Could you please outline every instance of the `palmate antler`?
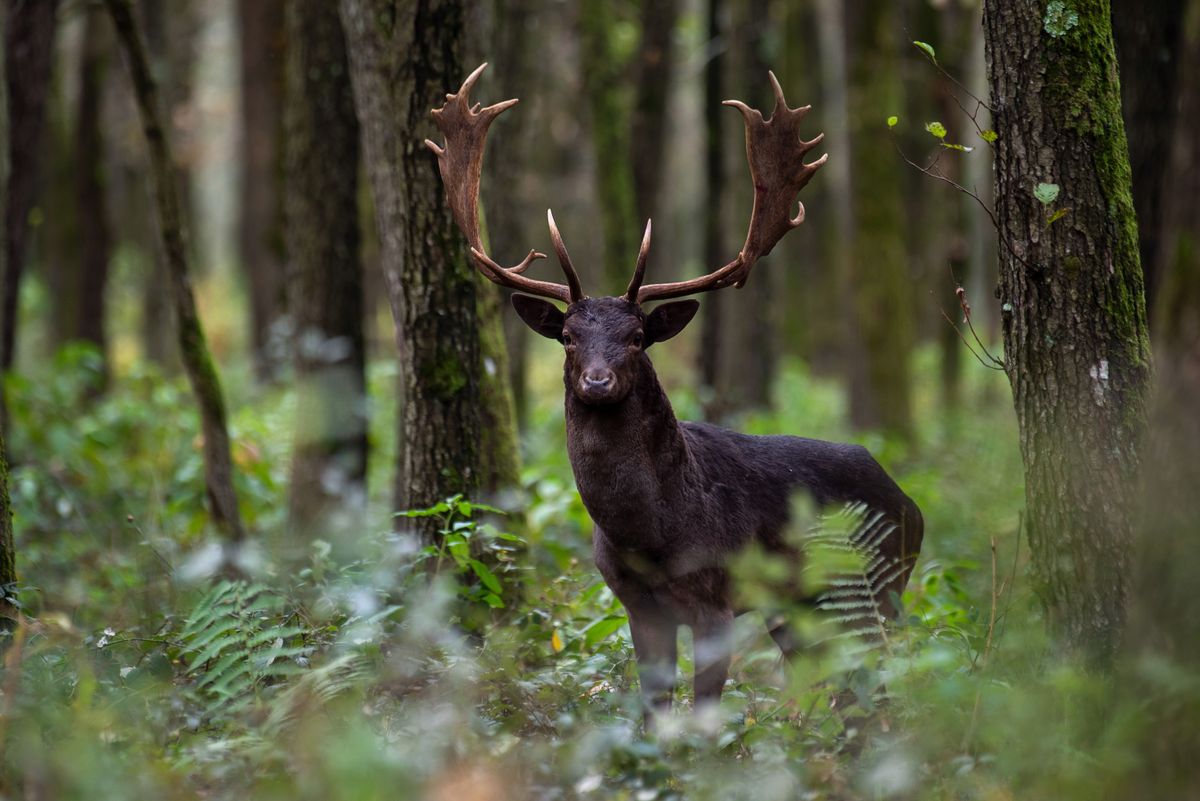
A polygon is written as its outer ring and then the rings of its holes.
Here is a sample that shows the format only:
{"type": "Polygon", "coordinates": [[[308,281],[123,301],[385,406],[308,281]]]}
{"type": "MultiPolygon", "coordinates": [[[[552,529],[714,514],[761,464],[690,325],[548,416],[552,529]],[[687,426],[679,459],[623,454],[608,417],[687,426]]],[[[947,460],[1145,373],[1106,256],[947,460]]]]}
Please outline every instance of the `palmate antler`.
{"type": "Polygon", "coordinates": [[[518,264],[510,268],[502,267],[486,254],[479,231],[478,216],[478,200],[484,149],[488,128],[498,115],[517,103],[515,98],[482,108],[470,105],[469,92],[488,64],[484,63],[468,76],[457,93],[448,95],[443,107],[432,111],[435,123],[446,139],[443,146],[426,139],[425,145],[437,155],[440,173],[456,223],[468,240],[475,263],[485,277],[497,284],[544,297],[571,303],[584,298],[578,275],[573,267],[552,215],[548,211],[548,220],[556,252],[567,279],[567,285],[528,278],[522,274],[537,259],[546,257],[534,249],[518,264]]]}
{"type": "Polygon", "coordinates": [[[806,142],[799,135],[799,125],[811,107],[789,108],[776,76],[772,71],[769,75],[775,93],[776,105],[771,117],[765,120],[760,112],[737,100],[724,101],[742,112],[745,123],[747,156],[754,185],[754,201],[747,238],[738,256],[725,266],[705,276],[685,281],[641,286],[649,234],[649,223],[639,258],[638,268],[626,294],[627,299],[641,303],[652,300],[677,297],[720,289],[733,285],[742,286],[759,258],[768,254],[785,234],[803,222],[806,210],[801,202],[795,218],[789,213],[797,195],[827,159],[827,154],[809,164],[804,163],[803,157],[823,140],[823,133],[806,142]]]}
{"type": "MultiPolygon", "coordinates": [[[[747,238],[736,259],[706,276],[685,281],[642,286],[651,238],[651,223],[647,221],[634,275],[624,295],[630,302],[642,303],[743,285],[759,258],[766,256],[786,233],[802,223],[806,212],[801,202],[794,218],[789,213],[797,195],[827,159],[827,154],[807,165],[803,157],[823,140],[823,133],[808,141],[799,138],[799,125],[811,107],[789,108],[774,72],[769,74],[777,102],[769,120],[739,100],[724,101],[741,112],[745,122],[747,156],[754,185],[754,201],[747,238]]],[[[471,246],[472,258],[484,276],[497,284],[570,304],[586,297],[551,213],[546,212],[553,242],[567,285],[527,278],[523,274],[533,262],[546,256],[533,249],[519,264],[505,269],[486,254],[478,229],[478,199],[484,147],[489,126],[498,115],[518,102],[515,98],[486,107],[470,106],[469,92],[486,66],[486,62],[469,75],[457,93],[448,95],[444,106],[431,112],[446,141],[443,146],[426,139],[425,143],[437,156],[441,175],[455,220],[471,246]]]]}

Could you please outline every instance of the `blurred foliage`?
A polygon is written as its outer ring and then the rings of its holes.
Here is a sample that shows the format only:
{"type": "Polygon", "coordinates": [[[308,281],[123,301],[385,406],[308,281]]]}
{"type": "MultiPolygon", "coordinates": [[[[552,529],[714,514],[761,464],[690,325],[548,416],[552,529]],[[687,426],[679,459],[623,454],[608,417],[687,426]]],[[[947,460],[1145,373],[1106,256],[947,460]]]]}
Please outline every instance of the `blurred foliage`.
{"type": "MultiPolygon", "coordinates": [[[[680,690],[681,710],[651,739],[642,735],[635,665],[623,610],[590,564],[589,524],[564,461],[560,410],[549,369],[524,447],[529,458],[520,495],[495,501],[515,515],[459,497],[409,515],[437,516],[446,537],[425,548],[388,514],[382,480],[363,528],[301,543],[289,542],[281,511],[294,403],[285,389],[243,403],[232,421],[245,514],[260,534],[255,546],[233,555],[220,551],[205,520],[195,417],[181,382],[135,364],[101,400],[86,400],[98,368],[95,352],[70,348],[35,374],[11,379],[14,496],[25,620],[6,641],[0,684],[1,798],[631,798],[1095,798],[1132,768],[1126,742],[1142,721],[1137,704],[1121,702],[1112,681],[1060,666],[1046,648],[1018,549],[1019,463],[1011,413],[994,373],[972,371],[963,412],[947,415],[937,407],[933,380],[916,380],[918,437],[907,444],[860,436],[895,472],[926,513],[928,538],[899,620],[878,647],[849,667],[843,654],[815,646],[788,671],[757,614],[739,620],[732,678],[719,712],[692,716],[687,688],[680,690]],[[847,691],[887,701],[871,715],[831,711],[830,700],[847,691]]],[[[741,428],[843,438],[840,390],[792,365],[778,383],[777,412],[737,420],[741,428]]],[[[1165,662],[1147,666],[1167,696],[1197,699],[1195,682],[1165,662]]],[[[390,465],[387,431],[375,430],[375,465],[390,465]]],[[[391,373],[373,369],[374,398],[387,399],[391,373]]],[[[935,373],[937,353],[921,351],[916,375],[935,373]]],[[[680,679],[690,672],[690,648],[683,647],[680,679]]],[[[392,411],[375,409],[374,419],[386,427],[392,411]]],[[[695,408],[685,391],[676,406],[695,408]]]]}

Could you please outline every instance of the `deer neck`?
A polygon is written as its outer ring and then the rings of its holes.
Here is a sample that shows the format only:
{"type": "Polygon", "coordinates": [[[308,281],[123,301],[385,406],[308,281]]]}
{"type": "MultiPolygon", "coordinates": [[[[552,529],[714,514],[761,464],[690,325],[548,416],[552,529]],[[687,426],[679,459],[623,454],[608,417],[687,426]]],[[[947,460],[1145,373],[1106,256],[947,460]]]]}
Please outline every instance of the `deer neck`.
{"type": "Polygon", "coordinates": [[[568,452],[582,500],[596,524],[619,546],[633,548],[653,547],[665,535],[658,516],[670,506],[691,468],[691,456],[670,403],[648,359],[643,359],[635,386],[623,402],[596,407],[579,401],[568,386],[566,393],[566,416],[568,452]]]}

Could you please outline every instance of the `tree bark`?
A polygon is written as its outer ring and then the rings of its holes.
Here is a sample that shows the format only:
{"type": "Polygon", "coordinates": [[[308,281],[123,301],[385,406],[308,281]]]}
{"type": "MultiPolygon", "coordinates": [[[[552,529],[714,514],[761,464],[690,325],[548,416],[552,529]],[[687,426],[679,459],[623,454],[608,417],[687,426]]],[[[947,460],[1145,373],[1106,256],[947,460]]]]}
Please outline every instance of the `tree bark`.
{"type": "MultiPolygon", "coordinates": [[[[704,263],[709,270],[727,259],[724,207],[727,188],[725,153],[726,140],[721,103],[725,98],[722,85],[726,48],[724,40],[727,10],[724,0],[708,0],[708,46],[710,53],[704,69],[705,179],[707,201],[704,207],[704,263]]],[[[717,420],[726,412],[717,391],[722,361],[725,292],[709,293],[702,306],[702,326],[699,365],[701,396],[705,419],[717,420]]]]}
{"type": "Polygon", "coordinates": [[[112,236],[107,198],[106,157],[101,120],[101,101],[107,67],[106,54],[111,44],[100,7],[92,7],[87,12],[80,72],[79,105],[76,124],[77,189],[80,244],[79,307],[71,338],[94,344],[103,356],[106,350],[105,296],[112,250],[112,236]]]}
{"type": "Polygon", "coordinates": [[[852,34],[849,107],[855,214],[857,226],[852,248],[854,286],[851,296],[856,304],[865,352],[869,394],[858,407],[861,416],[853,421],[859,428],[880,428],[903,437],[911,436],[912,422],[909,359],[913,343],[913,314],[903,229],[905,221],[902,191],[902,166],[888,142],[885,126],[888,109],[899,109],[902,99],[896,39],[899,29],[892,3],[862,3],[851,9],[855,27],[852,34]]]}
{"type": "MultiPolygon", "coordinates": [[[[534,99],[538,82],[537,53],[529,44],[539,33],[538,3],[533,0],[497,0],[493,9],[494,31],[490,39],[490,52],[494,53],[495,73],[488,76],[496,85],[496,96],[522,98],[521,108],[505,117],[505,123],[489,130],[489,145],[493,153],[505,155],[484,160],[485,175],[481,188],[486,234],[489,246],[503,253],[518,252],[534,240],[533,223],[543,216],[534,211],[523,177],[530,163],[537,135],[534,99]]],[[[517,315],[503,313],[509,304],[510,290],[497,288],[499,297],[498,308],[503,329],[508,363],[508,374],[517,424],[522,428],[528,419],[527,370],[529,330],[517,315]]]]}
{"type": "Polygon", "coordinates": [[[1013,391],[1026,476],[1026,517],[1033,569],[1052,633],[1064,649],[1103,666],[1111,657],[1124,629],[1140,452],[1146,425],[1146,395],[1151,373],[1145,306],[1129,165],[1107,0],[1079,0],[1069,6],[1037,0],[986,0],[984,18],[991,98],[996,124],[996,209],[1001,241],[1000,295],[1006,368],[1013,391]],[[1053,206],[1070,212],[1048,224],[1048,209],[1033,194],[1038,183],[1059,184],[1062,193],[1053,206]]]}
{"type": "Polygon", "coordinates": [[[249,291],[251,342],[256,376],[260,382],[274,379],[285,355],[272,335],[287,311],[283,256],[284,245],[282,179],[284,63],[287,49],[284,28],[285,4],[276,0],[239,0],[238,10],[241,63],[241,168],[240,183],[239,252],[249,291]]]}
{"type": "MultiPolygon", "coordinates": [[[[0,632],[11,630],[11,621],[16,609],[9,600],[15,596],[15,587],[18,580],[10,498],[8,487],[8,468],[4,438],[4,432],[0,430],[0,632]]],[[[9,9],[8,4],[0,4],[0,94],[0,274],[4,273],[8,251],[7,208],[10,197],[10,168],[9,159],[10,133],[7,76],[9,9]]],[[[0,283],[0,293],[6,292],[6,287],[0,283]]],[[[5,297],[0,296],[0,304],[5,297]]]]}
{"type": "Polygon", "coordinates": [[[158,212],[161,237],[169,275],[179,343],[183,364],[198,404],[201,418],[206,485],[214,523],[225,536],[236,541],[245,537],[233,482],[233,473],[225,406],[218,373],[209,352],[191,288],[183,219],[167,133],[161,123],[156,84],[150,70],[142,37],[135,21],[130,0],[105,0],[127,60],[149,152],[153,188],[158,212]]]}
{"type": "Polygon", "coordinates": [[[660,194],[665,165],[665,152],[669,126],[668,113],[670,102],[669,92],[672,78],[672,38],[678,13],[678,0],[658,0],[641,4],[641,25],[642,39],[636,62],[637,75],[630,136],[630,161],[633,172],[633,187],[637,222],[644,225],[645,220],[658,217],[660,194]]]}
{"type": "MultiPolygon", "coordinates": [[[[1179,74],[1179,53],[1183,35],[1186,0],[1159,0],[1144,4],[1123,0],[1112,5],[1112,23],[1120,74],[1123,116],[1128,144],[1133,183],[1133,200],[1139,224],[1139,252],[1146,286],[1147,308],[1153,308],[1155,295],[1160,284],[1159,257],[1164,181],[1169,160],[1162,157],[1170,150],[1177,104],[1175,88],[1179,74]]],[[[1183,80],[1194,80],[1194,75],[1183,80]]]]}
{"type": "Polygon", "coordinates": [[[298,401],[289,501],[291,519],[300,529],[314,531],[338,510],[361,511],[365,502],[367,436],[363,291],[358,218],[359,129],[356,118],[344,37],[337,8],[323,0],[296,0],[287,7],[287,36],[285,174],[289,303],[295,332],[293,345],[298,401]]]}
{"type": "MultiPolygon", "coordinates": [[[[496,453],[483,453],[484,380],[504,380],[503,374],[488,376],[482,341],[485,335],[503,347],[499,331],[481,331],[478,303],[480,278],[468,259],[466,242],[454,223],[445,199],[434,156],[421,144],[424,138],[439,139],[429,112],[457,89],[469,70],[462,62],[464,9],[459,0],[437,0],[417,5],[387,0],[342,0],[341,6],[368,175],[374,197],[381,255],[400,350],[398,448],[395,496],[396,509],[427,507],[456,492],[472,494],[495,487],[499,478],[516,475],[515,443],[507,442],[508,464],[496,465],[496,453]]],[[[437,536],[435,523],[417,527],[425,538],[437,536]]],[[[492,407],[486,414],[500,420],[506,410],[492,407]]],[[[513,431],[510,406],[508,431],[513,431]]]]}
{"type": "MultiPolygon", "coordinates": [[[[580,6],[580,59],[596,164],[596,186],[603,236],[602,279],[591,295],[616,294],[628,284],[640,242],[642,227],[638,225],[633,175],[629,160],[631,150],[630,127],[632,98],[625,87],[628,58],[617,49],[614,31],[616,24],[614,4],[606,0],[584,0],[580,6]]],[[[564,232],[569,247],[570,236],[564,232]]]]}
{"type": "Polygon", "coordinates": [[[45,109],[54,52],[55,20],[58,0],[45,0],[41,2],[15,2],[8,0],[9,10],[5,51],[10,130],[8,154],[10,169],[6,225],[7,234],[4,272],[2,278],[4,297],[0,312],[0,373],[10,370],[14,360],[19,297],[25,259],[30,214],[36,204],[39,191],[45,109]]]}

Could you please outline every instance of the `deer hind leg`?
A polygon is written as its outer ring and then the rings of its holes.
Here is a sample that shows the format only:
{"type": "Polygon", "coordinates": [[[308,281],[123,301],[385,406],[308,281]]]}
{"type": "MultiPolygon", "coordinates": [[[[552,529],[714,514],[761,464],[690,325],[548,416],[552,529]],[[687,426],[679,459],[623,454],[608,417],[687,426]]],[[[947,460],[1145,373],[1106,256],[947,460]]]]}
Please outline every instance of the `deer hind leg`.
{"type": "Polygon", "coordinates": [[[731,659],[733,610],[718,610],[693,624],[695,674],[694,679],[695,704],[698,709],[702,705],[719,702],[728,675],[731,659]]]}
{"type": "Polygon", "coordinates": [[[670,712],[676,680],[677,646],[677,624],[654,613],[628,610],[630,627],[635,651],[641,688],[647,709],[646,719],[647,729],[652,728],[654,715],[670,712]]]}

